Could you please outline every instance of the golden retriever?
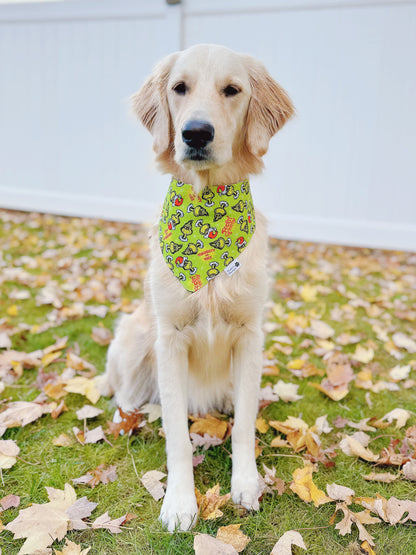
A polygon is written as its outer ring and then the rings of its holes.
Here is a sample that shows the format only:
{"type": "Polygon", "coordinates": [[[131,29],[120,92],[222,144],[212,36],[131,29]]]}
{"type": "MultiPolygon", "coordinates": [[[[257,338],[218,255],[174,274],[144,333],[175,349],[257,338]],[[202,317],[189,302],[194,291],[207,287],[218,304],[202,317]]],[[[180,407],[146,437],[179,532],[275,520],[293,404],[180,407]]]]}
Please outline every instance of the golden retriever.
{"type": "MultiPolygon", "coordinates": [[[[194,490],[192,451],[188,428],[188,412],[205,413],[215,408],[225,412],[234,409],[234,424],[232,432],[232,499],[248,509],[258,509],[259,487],[255,456],[255,423],[262,366],[262,321],[268,281],[266,270],[267,241],[266,222],[256,211],[256,229],[250,241],[239,257],[239,271],[229,275],[223,271],[196,292],[187,291],[169,268],[161,253],[156,225],[150,237],[151,260],[142,303],[133,314],[122,318],[108,352],[107,366],[102,388],[105,393],[114,394],[118,406],[125,412],[136,410],[145,402],[160,402],[167,449],[168,483],[160,518],[169,531],[190,529],[196,521],[197,505],[194,490]]],[[[184,51],[173,53],[161,61],[133,99],[134,112],[153,136],[156,160],[160,169],[184,183],[192,184],[196,195],[209,187],[233,184],[261,171],[269,140],[293,114],[293,106],[285,91],[272,79],[262,64],[249,56],[239,54],[219,45],[198,45],[184,51]]]]}

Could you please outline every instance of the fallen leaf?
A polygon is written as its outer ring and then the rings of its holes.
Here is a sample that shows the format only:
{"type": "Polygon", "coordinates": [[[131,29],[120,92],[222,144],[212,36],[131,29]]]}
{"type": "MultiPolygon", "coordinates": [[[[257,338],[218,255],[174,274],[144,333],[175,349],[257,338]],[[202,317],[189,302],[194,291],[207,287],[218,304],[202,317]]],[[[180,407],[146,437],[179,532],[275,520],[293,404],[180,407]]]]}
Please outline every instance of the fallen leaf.
{"type": "Polygon", "coordinates": [[[390,378],[396,381],[400,381],[408,378],[409,374],[411,370],[411,366],[410,365],[400,366],[397,365],[389,371],[389,374],[390,378]]]}
{"type": "Polygon", "coordinates": [[[193,547],[196,555],[237,555],[238,552],[233,546],[213,537],[206,534],[197,533],[194,539],[193,547]]]}
{"type": "Polygon", "coordinates": [[[386,420],[389,424],[396,420],[396,429],[404,427],[408,419],[412,415],[409,411],[400,408],[396,408],[384,415],[381,420],[382,421],[386,420]]]}
{"type": "Polygon", "coordinates": [[[93,418],[103,413],[104,411],[96,407],[94,407],[90,405],[84,405],[81,409],[77,410],[76,413],[78,419],[82,420],[90,418],[93,418]]]}
{"type": "MultiPolygon", "coordinates": [[[[55,540],[61,540],[66,534],[71,525],[71,519],[75,517],[67,513],[77,501],[75,491],[69,484],[65,484],[64,490],[58,490],[54,488],[46,488],[50,502],[43,504],[37,504],[33,503],[30,507],[20,510],[19,515],[4,528],[13,533],[15,538],[27,538],[20,550],[18,555],[32,554],[38,550],[44,550],[55,540]]],[[[82,514],[83,518],[89,516],[97,504],[89,502],[88,510],[84,510],[82,514]]]]}
{"type": "Polygon", "coordinates": [[[409,480],[416,481],[416,460],[412,459],[404,464],[402,471],[405,478],[409,480]]]}
{"type": "Polygon", "coordinates": [[[0,440],[0,469],[8,469],[12,467],[16,462],[16,458],[20,451],[20,449],[14,440],[0,440]]]}
{"type": "Polygon", "coordinates": [[[227,503],[231,496],[231,494],[220,495],[220,488],[219,484],[217,484],[210,489],[209,488],[205,494],[201,494],[198,489],[195,489],[197,503],[200,515],[203,520],[209,520],[221,517],[223,514],[220,507],[227,503]]]}
{"type": "Polygon", "coordinates": [[[36,420],[44,414],[50,412],[50,406],[33,402],[19,401],[8,403],[6,410],[0,413],[0,428],[8,428],[24,426],[36,420]]]}
{"type": "Polygon", "coordinates": [[[366,475],[361,474],[363,478],[368,481],[374,481],[379,482],[390,483],[396,480],[400,476],[395,474],[387,473],[380,473],[372,472],[366,475]]]}
{"type": "Polygon", "coordinates": [[[205,433],[202,437],[200,434],[193,433],[189,433],[194,451],[196,447],[202,446],[205,450],[212,446],[216,446],[221,444],[225,441],[217,437],[213,437],[205,433]]]}
{"type": "Polygon", "coordinates": [[[125,433],[130,435],[135,430],[139,428],[144,424],[143,420],[144,416],[143,413],[138,410],[127,412],[122,411],[122,409],[118,408],[119,417],[119,421],[108,422],[108,431],[113,434],[116,439],[121,435],[125,433]]]}
{"type": "Polygon", "coordinates": [[[223,526],[218,529],[216,537],[217,539],[233,546],[235,550],[239,553],[244,550],[247,545],[251,541],[249,537],[244,534],[240,529],[241,524],[232,524],[227,526],[223,526]]]}
{"type": "Polygon", "coordinates": [[[106,468],[104,464],[100,464],[97,468],[78,478],[71,480],[75,485],[82,484],[88,485],[93,488],[100,483],[105,484],[115,481],[117,478],[116,466],[111,465],[106,468]]]}
{"type": "Polygon", "coordinates": [[[306,331],[310,334],[321,339],[327,339],[335,334],[335,330],[328,324],[321,320],[311,319],[310,326],[306,331]]]}
{"type": "Polygon", "coordinates": [[[374,539],[367,531],[363,525],[381,522],[379,518],[373,517],[366,510],[356,513],[352,511],[343,503],[336,505],[336,511],[342,510],[344,517],[340,522],[336,524],[335,528],[339,530],[341,535],[343,536],[351,533],[352,524],[356,525],[359,531],[359,539],[367,542],[374,547],[374,539]]]}
{"type": "Polygon", "coordinates": [[[73,431],[76,437],[81,444],[92,444],[96,443],[101,440],[105,440],[105,435],[104,431],[101,426],[99,426],[91,430],[86,429],[86,431],[81,430],[76,427],[73,427],[73,431]]]}
{"type": "Polygon", "coordinates": [[[94,529],[100,529],[100,528],[109,530],[109,531],[114,534],[123,532],[120,528],[122,524],[126,522],[126,515],[121,516],[117,519],[110,519],[108,512],[106,512],[94,521],[91,526],[94,529]]]}
{"type": "Polygon", "coordinates": [[[293,402],[303,398],[303,396],[297,394],[298,387],[300,386],[292,383],[286,383],[280,380],[273,386],[273,391],[282,401],[287,402],[293,402]]]}
{"type": "Polygon", "coordinates": [[[374,462],[378,460],[379,456],[373,453],[367,448],[362,445],[357,439],[351,436],[345,436],[343,440],[340,443],[340,447],[343,452],[347,455],[352,456],[356,456],[370,462],[374,462]]]}
{"type": "Polygon", "coordinates": [[[57,437],[52,440],[53,445],[60,447],[68,447],[73,445],[73,441],[67,434],[63,433],[57,437]]]}
{"type": "Polygon", "coordinates": [[[393,334],[392,339],[394,343],[397,347],[406,349],[409,353],[416,353],[416,341],[415,341],[405,334],[401,332],[397,332],[393,334]]]}
{"type": "Polygon", "coordinates": [[[307,548],[302,537],[300,533],[296,531],[291,530],[286,532],[280,537],[278,541],[274,546],[271,555],[292,555],[292,545],[295,545],[300,548],[306,550],[307,548]]]}
{"type": "Polygon", "coordinates": [[[156,470],[152,470],[147,472],[142,476],[141,481],[143,485],[156,501],[160,500],[165,494],[165,490],[166,484],[162,483],[160,480],[166,477],[167,475],[160,471],[156,470]]]}
{"type": "Polygon", "coordinates": [[[15,508],[19,506],[20,502],[20,497],[16,495],[10,494],[0,499],[0,504],[3,510],[7,510],[9,508],[15,508]]]}
{"type": "Polygon", "coordinates": [[[148,422],[151,423],[156,421],[162,417],[161,405],[157,404],[147,403],[140,408],[140,412],[141,412],[148,415],[148,422]]]}
{"type": "Polygon", "coordinates": [[[65,538],[65,545],[62,551],[59,551],[55,549],[54,550],[55,555],[87,555],[91,548],[92,547],[86,547],[88,548],[82,550],[81,546],[65,538]]]}
{"type": "Polygon", "coordinates": [[[290,485],[290,489],[306,502],[313,502],[316,508],[317,507],[322,504],[332,501],[329,497],[327,497],[323,491],[317,488],[312,479],[313,467],[309,464],[305,464],[304,468],[299,468],[294,471],[293,476],[293,481],[290,485]]]}
{"type": "Polygon", "coordinates": [[[213,437],[217,437],[223,439],[228,431],[228,426],[226,421],[220,420],[212,415],[208,414],[204,417],[200,417],[192,415],[189,417],[192,422],[190,429],[190,433],[196,433],[202,435],[207,434],[213,437]]]}
{"type": "Polygon", "coordinates": [[[90,379],[82,376],[76,376],[66,382],[64,389],[68,392],[81,394],[86,396],[90,402],[94,404],[98,401],[100,397],[100,393],[98,390],[94,379],[90,379]]]}
{"type": "Polygon", "coordinates": [[[366,349],[360,345],[357,345],[355,352],[351,355],[353,359],[354,359],[365,364],[369,363],[373,358],[374,356],[374,349],[372,348],[366,349]]]}
{"type": "Polygon", "coordinates": [[[326,488],[328,496],[333,500],[338,501],[344,501],[348,506],[352,501],[352,497],[355,497],[355,492],[351,488],[333,483],[334,484],[328,484],[326,488]]]}

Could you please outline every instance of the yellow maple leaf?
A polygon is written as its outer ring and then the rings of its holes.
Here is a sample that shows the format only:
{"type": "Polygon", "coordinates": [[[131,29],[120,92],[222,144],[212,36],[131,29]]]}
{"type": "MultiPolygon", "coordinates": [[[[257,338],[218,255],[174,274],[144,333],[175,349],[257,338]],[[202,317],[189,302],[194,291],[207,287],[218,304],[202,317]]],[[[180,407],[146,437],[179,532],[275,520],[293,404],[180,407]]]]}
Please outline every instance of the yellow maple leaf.
{"type": "Polygon", "coordinates": [[[41,360],[42,365],[46,367],[60,357],[62,353],[62,351],[57,351],[53,352],[50,352],[46,354],[44,354],[41,360]]]}
{"type": "Polygon", "coordinates": [[[201,518],[204,520],[209,520],[221,517],[223,514],[219,507],[223,506],[230,499],[231,495],[230,493],[223,495],[219,495],[220,488],[219,484],[217,484],[210,489],[209,488],[205,494],[201,494],[198,489],[195,489],[196,498],[201,518]]]}
{"type": "Polygon", "coordinates": [[[188,418],[193,422],[190,427],[190,433],[196,433],[202,435],[207,434],[213,437],[217,437],[223,439],[227,433],[228,425],[226,421],[218,419],[211,414],[208,414],[204,417],[199,417],[192,415],[188,418]]]}
{"type": "Polygon", "coordinates": [[[291,490],[299,496],[303,500],[306,502],[313,502],[316,507],[322,504],[332,501],[327,495],[314,484],[312,478],[313,466],[307,463],[304,468],[299,468],[294,471],[293,476],[293,481],[290,485],[291,490]]]}
{"type": "Polygon", "coordinates": [[[79,376],[77,376],[67,381],[65,387],[64,386],[65,391],[72,393],[78,393],[84,395],[88,398],[91,403],[95,404],[100,398],[100,394],[96,386],[95,380],[79,376]]]}

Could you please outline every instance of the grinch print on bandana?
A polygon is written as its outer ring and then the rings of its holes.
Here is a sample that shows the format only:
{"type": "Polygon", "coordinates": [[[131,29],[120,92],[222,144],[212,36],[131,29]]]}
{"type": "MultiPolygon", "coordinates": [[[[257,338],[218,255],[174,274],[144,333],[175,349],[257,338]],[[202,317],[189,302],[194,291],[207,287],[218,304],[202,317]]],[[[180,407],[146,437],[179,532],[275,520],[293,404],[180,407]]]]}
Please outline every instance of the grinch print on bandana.
{"type": "Polygon", "coordinates": [[[172,178],[159,221],[159,238],[162,254],[169,267],[188,292],[196,292],[223,271],[230,275],[239,268],[238,256],[247,246],[255,230],[255,215],[249,182],[245,180],[235,184],[206,187],[201,193],[196,194],[191,184],[186,184],[172,178]]]}

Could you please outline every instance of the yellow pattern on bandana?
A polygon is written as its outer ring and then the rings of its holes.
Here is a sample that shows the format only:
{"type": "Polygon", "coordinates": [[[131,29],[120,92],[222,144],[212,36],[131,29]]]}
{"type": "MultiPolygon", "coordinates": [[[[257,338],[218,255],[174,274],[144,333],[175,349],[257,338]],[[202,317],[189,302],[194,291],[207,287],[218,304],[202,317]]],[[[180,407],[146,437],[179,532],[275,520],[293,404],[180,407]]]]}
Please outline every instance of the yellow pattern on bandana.
{"type": "Polygon", "coordinates": [[[239,268],[238,256],[245,249],[255,230],[255,213],[248,180],[233,184],[221,186],[208,186],[199,195],[194,192],[192,185],[183,183],[172,178],[159,221],[159,238],[162,254],[170,269],[188,291],[195,292],[205,285],[224,270],[230,275],[239,268]]]}

